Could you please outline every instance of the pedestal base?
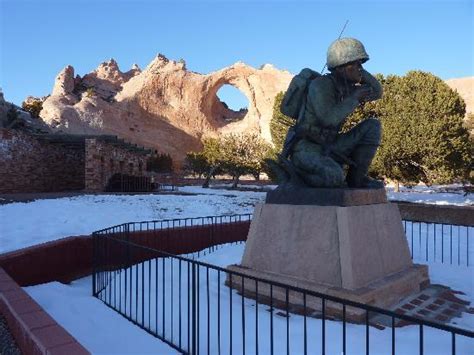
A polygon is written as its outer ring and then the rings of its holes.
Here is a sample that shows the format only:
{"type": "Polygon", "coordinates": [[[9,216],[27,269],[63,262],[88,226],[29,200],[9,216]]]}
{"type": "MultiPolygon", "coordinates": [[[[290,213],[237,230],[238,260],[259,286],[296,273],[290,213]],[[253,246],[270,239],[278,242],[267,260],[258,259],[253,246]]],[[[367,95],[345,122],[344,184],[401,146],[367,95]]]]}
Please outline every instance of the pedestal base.
{"type": "MultiPolygon", "coordinates": [[[[253,270],[237,265],[231,265],[227,269],[231,272],[243,273],[246,277],[263,279],[269,282],[258,282],[258,299],[260,304],[272,305],[276,308],[286,310],[286,288],[273,285],[270,292],[270,284],[277,283],[308,290],[317,294],[333,296],[341,299],[375,306],[386,309],[391,307],[410,295],[416,294],[429,285],[428,269],[426,265],[419,265],[415,264],[406,270],[387,276],[362,288],[351,290],[319,284],[298,278],[253,270]]],[[[304,314],[315,317],[320,317],[322,313],[322,297],[306,294],[306,303],[302,292],[288,291],[288,305],[290,313],[304,314]]],[[[227,277],[226,284],[241,293],[246,297],[256,299],[256,281],[245,278],[244,287],[242,291],[242,277],[234,274],[231,278],[227,277]]],[[[343,315],[343,304],[325,299],[325,316],[329,318],[341,319],[343,315]]],[[[346,320],[357,323],[365,321],[366,311],[361,308],[346,306],[346,320]]]]}
{"type": "MultiPolygon", "coordinates": [[[[328,206],[314,205],[275,204],[267,203],[256,206],[241,264],[230,266],[229,271],[239,272],[247,276],[265,279],[275,283],[285,284],[321,294],[385,308],[395,305],[403,299],[418,292],[429,285],[428,266],[413,265],[397,205],[384,202],[380,190],[345,190],[340,189],[327,196],[329,201],[339,200],[337,205],[328,206]]],[[[227,283],[249,297],[255,297],[255,280],[245,279],[242,291],[242,278],[235,275],[227,279],[227,283]]],[[[303,292],[292,292],[288,293],[288,302],[295,310],[303,308],[303,292]]],[[[346,306],[346,320],[359,321],[366,315],[363,309],[346,306]]],[[[321,312],[321,298],[311,296],[306,301],[306,311],[321,312]]],[[[272,290],[274,302],[286,305],[286,289],[274,286],[272,290]]],[[[325,307],[326,315],[341,316],[342,303],[328,302],[325,307]]],[[[258,287],[259,301],[263,302],[270,297],[270,285],[262,282],[258,287]]],[[[269,200],[282,201],[290,197],[285,191],[285,197],[274,195],[269,200]]],[[[311,191],[312,196],[319,196],[317,200],[324,199],[324,191],[311,191]]]]}

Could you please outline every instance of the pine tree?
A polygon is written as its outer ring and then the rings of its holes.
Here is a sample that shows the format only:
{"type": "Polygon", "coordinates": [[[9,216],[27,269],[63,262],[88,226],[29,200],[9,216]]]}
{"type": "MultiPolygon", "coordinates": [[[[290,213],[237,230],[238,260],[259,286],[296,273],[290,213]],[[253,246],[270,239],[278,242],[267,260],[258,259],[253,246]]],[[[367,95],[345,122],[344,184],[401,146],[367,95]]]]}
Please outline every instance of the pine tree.
{"type": "Polygon", "coordinates": [[[465,111],[465,104],[461,97],[439,78],[429,73],[418,71],[411,71],[402,77],[398,76],[378,77],[384,88],[384,94],[382,99],[375,102],[368,103],[354,112],[345,125],[346,130],[365,117],[375,116],[381,120],[383,128],[383,140],[371,167],[374,174],[385,177],[408,184],[413,184],[420,181],[428,184],[439,183],[450,183],[454,181],[466,180],[469,176],[472,147],[467,130],[463,126],[463,118],[465,111]]]}
{"type": "Polygon", "coordinates": [[[42,109],[43,101],[44,103],[44,98],[32,97],[28,97],[28,99],[22,102],[22,108],[26,111],[30,113],[31,117],[35,118],[39,118],[40,117],[40,113],[42,109]]]}
{"type": "Polygon", "coordinates": [[[272,118],[270,124],[270,129],[272,140],[274,144],[274,150],[279,153],[282,149],[285,139],[287,133],[290,126],[292,126],[296,121],[280,112],[280,106],[285,92],[281,92],[276,95],[273,107],[273,113],[272,118]]]}
{"type": "Polygon", "coordinates": [[[209,170],[209,166],[205,157],[202,152],[187,152],[184,165],[184,170],[189,173],[196,175],[200,178],[209,170]]]}

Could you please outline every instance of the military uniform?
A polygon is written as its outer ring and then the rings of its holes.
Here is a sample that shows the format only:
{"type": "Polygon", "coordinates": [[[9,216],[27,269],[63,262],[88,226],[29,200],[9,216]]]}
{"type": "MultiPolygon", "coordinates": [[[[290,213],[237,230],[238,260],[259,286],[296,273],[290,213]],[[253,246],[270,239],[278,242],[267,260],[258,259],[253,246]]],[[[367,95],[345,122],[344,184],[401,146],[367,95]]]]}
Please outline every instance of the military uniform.
{"type": "MultiPolygon", "coordinates": [[[[291,160],[303,179],[308,185],[318,187],[336,187],[345,186],[346,179],[342,165],[346,162],[351,161],[355,163],[349,170],[347,182],[350,187],[361,187],[361,177],[367,179],[366,174],[371,161],[381,140],[381,124],[376,118],[369,118],[363,121],[346,133],[338,133],[347,118],[357,107],[360,103],[355,94],[358,85],[349,83],[340,77],[332,73],[315,78],[309,86],[304,115],[298,125],[302,137],[293,148],[291,160]],[[355,176],[359,177],[356,183],[355,176]]],[[[361,83],[370,89],[370,94],[364,98],[365,102],[379,99],[382,95],[382,87],[378,80],[362,68],[361,73],[361,83]]],[[[369,60],[364,48],[363,53],[362,59],[369,60]]],[[[362,186],[366,187],[381,187],[379,186],[362,186]]]]}
{"type": "MultiPolygon", "coordinates": [[[[318,143],[308,138],[303,138],[295,145],[291,159],[296,167],[306,172],[304,181],[313,186],[323,186],[327,187],[342,186],[345,180],[344,172],[341,165],[343,161],[334,156],[331,151],[354,159],[353,153],[357,147],[362,145],[379,146],[381,137],[381,125],[377,119],[370,118],[363,121],[346,133],[338,133],[347,118],[360,104],[358,100],[352,96],[355,86],[350,86],[340,82],[333,75],[329,74],[315,79],[310,85],[303,119],[299,128],[315,136],[319,136],[323,141],[318,143]]],[[[374,100],[379,99],[382,95],[382,88],[379,82],[370,74],[364,70],[362,74],[365,81],[372,89],[372,93],[369,99],[374,100]]]]}

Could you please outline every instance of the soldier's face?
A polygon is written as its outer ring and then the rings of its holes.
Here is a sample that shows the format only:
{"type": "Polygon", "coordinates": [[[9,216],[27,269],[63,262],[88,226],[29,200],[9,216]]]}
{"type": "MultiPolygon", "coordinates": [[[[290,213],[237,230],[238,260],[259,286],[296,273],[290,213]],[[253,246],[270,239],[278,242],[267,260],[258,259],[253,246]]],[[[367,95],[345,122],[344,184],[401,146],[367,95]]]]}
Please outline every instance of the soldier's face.
{"type": "Polygon", "coordinates": [[[343,68],[343,74],[347,80],[353,83],[360,83],[362,78],[362,66],[361,62],[357,61],[346,65],[341,68],[342,70],[343,68]]]}

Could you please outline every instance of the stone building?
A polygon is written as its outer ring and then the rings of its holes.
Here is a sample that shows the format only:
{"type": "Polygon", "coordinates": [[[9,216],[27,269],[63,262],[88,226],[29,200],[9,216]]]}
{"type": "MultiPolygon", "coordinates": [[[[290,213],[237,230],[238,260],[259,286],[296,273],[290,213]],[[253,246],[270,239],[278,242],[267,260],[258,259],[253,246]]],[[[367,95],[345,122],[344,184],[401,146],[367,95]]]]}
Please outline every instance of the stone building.
{"type": "Polygon", "coordinates": [[[146,163],[151,151],[123,141],[115,136],[105,135],[94,136],[78,135],[44,134],[34,134],[20,130],[0,129],[0,193],[41,192],[79,191],[96,192],[105,191],[111,178],[116,174],[123,176],[142,177],[146,175],[146,163]]]}

